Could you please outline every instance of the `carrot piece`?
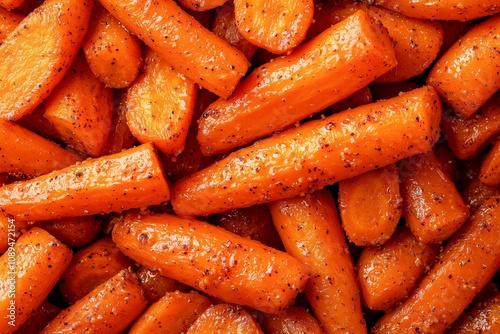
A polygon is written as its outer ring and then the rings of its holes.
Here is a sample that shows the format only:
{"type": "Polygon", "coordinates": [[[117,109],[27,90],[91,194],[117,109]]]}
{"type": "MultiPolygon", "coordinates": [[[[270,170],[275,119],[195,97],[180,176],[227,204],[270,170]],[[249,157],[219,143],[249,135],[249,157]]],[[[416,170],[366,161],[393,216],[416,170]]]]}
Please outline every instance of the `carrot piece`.
{"type": "Polygon", "coordinates": [[[439,260],[422,280],[411,296],[400,306],[393,311],[383,316],[372,329],[372,333],[398,333],[403,332],[442,333],[453,321],[457,319],[474,297],[490,280],[500,266],[500,240],[498,236],[500,232],[500,197],[495,197],[483,205],[446,246],[439,260]]]}
{"type": "Polygon", "coordinates": [[[460,159],[469,159],[478,155],[494,136],[500,133],[500,95],[497,94],[487,101],[485,105],[480,110],[470,117],[466,119],[461,118],[452,113],[445,113],[443,119],[442,127],[448,144],[453,153],[460,159]]]}
{"type": "Polygon", "coordinates": [[[129,331],[128,334],[140,334],[149,333],[180,334],[185,333],[192,324],[211,304],[210,300],[206,297],[196,292],[186,293],[176,291],[171,293],[168,293],[157,302],[150,306],[136,321],[129,331]]]}
{"type": "Polygon", "coordinates": [[[0,8],[0,46],[3,41],[8,35],[11,32],[18,26],[20,22],[24,19],[25,15],[12,11],[7,10],[1,7],[0,8]]]}
{"type": "Polygon", "coordinates": [[[187,331],[186,334],[202,334],[225,333],[263,334],[261,329],[250,313],[241,307],[227,304],[219,304],[208,307],[203,314],[201,314],[187,331]]]}
{"type": "Polygon", "coordinates": [[[270,203],[269,206],[274,223],[288,253],[301,261],[311,271],[311,276],[306,286],[305,293],[314,313],[326,333],[337,333],[341,331],[347,333],[361,333],[366,332],[366,326],[361,309],[359,288],[353,265],[333,198],[327,190],[321,190],[303,197],[296,197],[270,203]]]}
{"type": "Polygon", "coordinates": [[[491,149],[483,160],[479,174],[479,178],[481,182],[486,184],[490,186],[500,186],[500,141],[497,141],[492,147],[491,149]]]}
{"type": "Polygon", "coordinates": [[[390,40],[386,32],[380,28],[377,22],[361,11],[360,11],[327,30],[313,40],[296,49],[292,54],[277,59],[256,69],[243,80],[229,99],[219,99],[210,105],[199,121],[198,139],[203,153],[207,155],[225,152],[263,136],[273,133],[339,101],[365,86],[379,76],[395,66],[396,62],[390,40]]]}
{"type": "Polygon", "coordinates": [[[126,106],[127,90],[116,90],[114,93],[114,109],[112,123],[107,143],[103,151],[103,155],[118,153],[125,149],[128,149],[134,146],[136,139],[132,134],[127,124],[126,117],[126,106]]]}
{"type": "Polygon", "coordinates": [[[189,126],[191,122],[197,94],[198,87],[194,82],[178,72],[165,60],[157,53],[149,49],[145,56],[143,72],[129,89],[127,93],[126,112],[127,124],[132,134],[141,142],[150,142],[165,154],[177,156],[183,150],[189,126]]]}
{"type": "Polygon", "coordinates": [[[13,219],[0,214],[0,254],[3,254],[9,247],[9,241],[17,240],[25,231],[29,226],[29,222],[19,222],[13,219]]]}
{"type": "Polygon", "coordinates": [[[473,114],[490,98],[500,89],[500,56],[497,51],[498,41],[500,37],[500,15],[496,15],[472,28],[449,49],[434,65],[427,78],[427,84],[433,86],[446,103],[456,112],[466,119],[473,114]]]}
{"type": "Polygon", "coordinates": [[[150,144],[145,144],[113,155],[87,160],[82,163],[29,180],[0,187],[0,208],[4,214],[8,214],[19,220],[45,220],[113,212],[159,204],[169,199],[169,191],[167,182],[163,175],[158,157],[150,144]]]}
{"type": "Polygon", "coordinates": [[[146,299],[151,303],[155,303],[168,293],[176,291],[187,292],[191,290],[191,288],[185,285],[170,278],[161,275],[156,271],[150,269],[146,267],[141,266],[137,271],[137,275],[140,283],[144,290],[146,299]]]}
{"type": "Polygon", "coordinates": [[[438,244],[424,244],[418,241],[408,228],[403,226],[395,232],[393,236],[382,246],[364,248],[357,263],[358,273],[358,277],[361,289],[363,303],[371,309],[378,310],[388,310],[406,299],[414,289],[419,281],[428,269],[435,261],[440,247],[438,244]]]}
{"type": "Polygon", "coordinates": [[[83,0],[48,0],[28,15],[8,36],[0,46],[0,88],[0,117],[5,119],[16,120],[29,113],[46,98],[63,77],[71,65],[77,54],[80,47],[89,22],[93,1],[83,0]],[[38,43],[33,43],[34,39],[38,43]]]}
{"type": "Polygon", "coordinates": [[[60,332],[85,333],[83,332],[121,333],[143,310],[148,305],[135,275],[130,270],[122,270],[105,282],[98,286],[87,295],[68,308],[59,313],[58,316],[45,327],[41,334],[48,334],[60,332]]]}
{"type": "Polygon", "coordinates": [[[159,54],[179,72],[210,91],[222,97],[228,97],[249,67],[249,63],[243,54],[212,33],[185,12],[172,0],[158,0],[151,6],[150,0],[129,0],[125,1],[109,0],[100,0],[101,4],[129,30],[145,42],[148,46],[159,54]]]}
{"type": "Polygon", "coordinates": [[[342,100],[330,106],[330,112],[335,113],[349,109],[355,108],[367,104],[372,103],[373,101],[371,92],[367,85],[342,100]]]}
{"type": "Polygon", "coordinates": [[[369,85],[370,91],[372,95],[373,100],[376,101],[393,98],[398,96],[403,93],[416,89],[420,87],[419,85],[409,81],[403,81],[395,83],[372,83],[369,85]]]}
{"type": "Polygon", "coordinates": [[[48,233],[40,228],[34,227],[19,238],[15,244],[9,240],[9,249],[0,258],[0,320],[0,333],[11,333],[21,326],[29,317],[34,310],[40,306],[57,282],[59,278],[70,262],[73,252],[48,233]]]}
{"type": "Polygon", "coordinates": [[[92,216],[82,216],[78,217],[74,217],[52,220],[44,222],[39,226],[51,234],[67,246],[72,248],[84,246],[93,241],[100,229],[101,224],[99,220],[92,216]]]}
{"type": "Polygon", "coordinates": [[[118,247],[123,253],[145,266],[157,269],[161,275],[167,276],[231,303],[247,305],[261,311],[272,313],[285,309],[300,291],[302,291],[307,280],[308,270],[298,261],[289,255],[265,246],[258,242],[238,236],[223,229],[197,220],[180,218],[165,214],[150,215],[130,214],[121,219],[113,228],[112,236],[118,247]]]}
{"type": "Polygon", "coordinates": [[[398,223],[401,217],[401,206],[402,200],[399,188],[399,180],[398,169],[394,163],[383,168],[371,171],[349,179],[345,180],[339,182],[339,200],[340,214],[343,226],[350,241],[359,246],[378,245],[385,243],[390,237],[395,230],[398,223]]]}
{"type": "Polygon", "coordinates": [[[191,10],[196,11],[206,11],[224,5],[224,3],[228,0],[179,0],[179,3],[184,7],[191,10]]]}
{"type": "Polygon", "coordinates": [[[316,319],[303,308],[294,306],[287,309],[284,313],[275,315],[264,315],[262,326],[266,334],[292,334],[290,333],[299,334],[323,334],[324,332],[316,319]]]}
{"type": "Polygon", "coordinates": [[[469,212],[467,207],[449,175],[443,172],[438,160],[433,153],[412,156],[399,162],[399,166],[401,181],[401,193],[403,200],[403,216],[408,226],[420,242],[427,243],[439,243],[450,237],[469,217],[469,212]]]}
{"type": "Polygon", "coordinates": [[[62,141],[60,136],[58,132],[54,129],[52,124],[48,119],[44,117],[44,102],[42,102],[30,113],[23,116],[23,117],[16,121],[16,123],[27,129],[36,133],[48,139],[52,139],[58,141],[62,141]]]}
{"type": "Polygon", "coordinates": [[[324,119],[310,122],[235,152],[205,169],[181,180],[172,187],[172,197],[171,202],[176,213],[180,215],[203,215],[225,211],[290,197],[322,188],[329,184],[361,174],[370,170],[385,166],[410,155],[430,150],[439,136],[439,126],[441,111],[439,99],[432,88],[424,87],[395,98],[360,107],[329,116],[324,119]]]}
{"type": "Polygon", "coordinates": [[[493,333],[500,333],[500,294],[497,294],[489,299],[477,305],[471,310],[460,317],[447,332],[450,334],[460,334],[493,333]]]}
{"type": "Polygon", "coordinates": [[[460,38],[472,27],[478,23],[477,20],[470,20],[465,22],[453,20],[443,20],[439,22],[442,26],[444,31],[443,39],[443,43],[439,52],[439,57],[443,55],[447,50],[455,44],[458,40],[460,38]]]}
{"type": "Polygon", "coordinates": [[[18,329],[13,333],[15,334],[38,333],[51,321],[53,320],[62,309],[46,301],[44,301],[30,316],[24,324],[18,329]]]}
{"type": "Polygon", "coordinates": [[[454,154],[449,148],[446,142],[440,142],[434,146],[433,150],[435,156],[439,162],[441,168],[450,178],[454,183],[460,181],[461,177],[461,172],[458,167],[459,163],[458,159],[454,154]]]}
{"type": "Polygon", "coordinates": [[[116,88],[123,88],[127,87],[134,81],[138,74],[141,63],[141,46],[138,38],[132,35],[105,9],[98,3],[95,4],[90,21],[89,28],[82,45],[82,48],[90,68],[96,77],[100,79],[107,87],[116,88]]]}
{"type": "Polygon", "coordinates": [[[485,184],[480,181],[478,177],[474,177],[462,193],[462,196],[472,215],[484,202],[495,196],[500,196],[500,187],[493,187],[485,184]]]}
{"type": "Polygon", "coordinates": [[[235,47],[243,53],[250,62],[257,49],[257,47],[244,38],[239,32],[235,20],[234,5],[230,2],[228,2],[217,9],[212,27],[212,31],[218,36],[225,40],[231,45],[235,47]]]}
{"type": "Polygon", "coordinates": [[[11,10],[15,9],[21,5],[24,1],[25,0],[0,0],[0,7],[2,7],[6,9],[11,10]]]}

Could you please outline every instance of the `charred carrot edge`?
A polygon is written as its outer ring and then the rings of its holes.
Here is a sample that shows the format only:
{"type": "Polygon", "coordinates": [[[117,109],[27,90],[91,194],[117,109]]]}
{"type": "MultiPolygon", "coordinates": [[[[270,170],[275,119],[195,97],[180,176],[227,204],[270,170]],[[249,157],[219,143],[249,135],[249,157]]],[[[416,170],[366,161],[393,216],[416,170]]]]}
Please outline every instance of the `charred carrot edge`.
{"type": "Polygon", "coordinates": [[[333,198],[327,190],[321,190],[303,197],[296,197],[270,203],[269,206],[273,220],[288,253],[301,261],[310,271],[311,275],[305,290],[305,294],[318,320],[327,333],[366,333],[366,327],[361,308],[359,287],[353,264],[333,198]]]}
{"type": "Polygon", "coordinates": [[[160,274],[174,279],[230,303],[246,305],[262,311],[271,313],[278,312],[286,308],[304,287],[308,277],[308,271],[301,263],[289,255],[265,246],[258,242],[238,236],[223,229],[194,219],[184,219],[168,214],[145,215],[130,213],[115,224],[112,233],[113,239],[122,252],[144,266],[157,269],[160,274]],[[169,240],[185,240],[180,244],[169,240]]]}
{"type": "Polygon", "coordinates": [[[284,313],[275,315],[264,315],[262,326],[266,334],[278,334],[299,333],[320,334],[324,334],[323,330],[316,319],[302,307],[292,306],[285,311],[284,313]]]}
{"type": "Polygon", "coordinates": [[[154,303],[164,296],[169,292],[179,291],[180,292],[187,292],[193,290],[190,287],[175,280],[168,277],[162,276],[156,271],[146,267],[141,266],[136,273],[145,293],[145,296],[149,303],[154,303]]]}
{"type": "Polygon", "coordinates": [[[144,207],[168,201],[169,197],[169,189],[156,153],[150,144],[143,145],[112,155],[94,159],[89,159],[80,164],[72,166],[26,181],[18,182],[0,187],[0,207],[3,213],[10,215],[21,221],[31,220],[36,221],[90,215],[99,213],[120,212],[127,209],[144,207]]]}
{"type": "Polygon", "coordinates": [[[101,227],[101,222],[93,216],[82,216],[76,217],[65,218],[41,222],[40,227],[50,233],[68,247],[72,248],[85,246],[94,240],[101,227]]]}
{"type": "Polygon", "coordinates": [[[397,333],[406,331],[427,333],[432,332],[438,333],[442,332],[457,319],[477,294],[491,279],[500,266],[500,240],[498,236],[500,232],[500,197],[495,197],[484,204],[446,246],[438,261],[420,283],[412,295],[400,306],[393,311],[383,316],[372,329],[372,333],[397,333]]]}
{"type": "Polygon", "coordinates": [[[171,202],[176,213],[180,215],[204,215],[216,213],[295,196],[315,190],[331,184],[395,162],[410,155],[430,150],[439,137],[439,126],[441,114],[441,107],[438,96],[431,88],[423,87],[395,98],[363,106],[336,114],[321,120],[312,121],[293,129],[267,139],[262,140],[249,147],[241,149],[220,160],[209,167],[177,182],[172,188],[172,197],[171,202]]]}
{"type": "Polygon", "coordinates": [[[101,4],[130,31],[144,41],[149,47],[157,52],[163,57],[178,71],[208,90],[222,97],[228,97],[249,67],[249,63],[243,54],[212,33],[185,12],[172,0],[157,1],[153,7],[148,0],[129,0],[125,1],[109,0],[101,0],[101,4]]]}
{"type": "Polygon", "coordinates": [[[492,147],[482,162],[479,174],[479,178],[481,182],[486,184],[490,186],[500,186],[500,141],[497,141],[492,147]]]}
{"type": "Polygon", "coordinates": [[[0,48],[0,78],[0,118],[15,120],[30,112],[48,96],[53,89],[66,73],[78,52],[88,25],[94,1],[82,0],[48,0],[28,15],[3,42],[0,48]],[[33,44],[33,39],[39,42],[33,44]]]}
{"type": "Polygon", "coordinates": [[[206,11],[223,5],[228,0],[179,0],[179,3],[184,7],[194,11],[206,11]]]}
{"type": "Polygon", "coordinates": [[[7,10],[1,7],[0,8],[0,45],[10,32],[14,30],[20,22],[24,19],[25,15],[12,11],[7,10]]]}
{"type": "Polygon", "coordinates": [[[203,153],[209,155],[225,152],[286,127],[348,96],[369,83],[396,65],[396,61],[389,37],[376,21],[363,12],[359,11],[347,19],[333,26],[314,39],[298,48],[292,54],[277,59],[256,69],[238,85],[232,96],[227,99],[219,99],[210,105],[199,121],[198,139],[203,153]]]}
{"type": "Polygon", "coordinates": [[[497,294],[485,301],[478,304],[468,312],[463,314],[452,326],[447,332],[450,334],[483,333],[496,333],[500,332],[500,294],[497,294]]]}
{"type": "Polygon", "coordinates": [[[146,307],[147,303],[136,277],[130,270],[122,270],[110,279],[98,286],[87,295],[68,308],[59,313],[58,316],[45,327],[41,334],[50,334],[58,332],[83,332],[87,331],[94,332],[121,333],[142,311],[146,307]]]}
{"type": "Polygon", "coordinates": [[[70,262],[73,252],[48,233],[40,228],[34,227],[19,238],[15,244],[9,243],[9,249],[0,258],[0,302],[0,332],[6,334],[11,333],[21,326],[29,317],[44,301],[70,262]]]}

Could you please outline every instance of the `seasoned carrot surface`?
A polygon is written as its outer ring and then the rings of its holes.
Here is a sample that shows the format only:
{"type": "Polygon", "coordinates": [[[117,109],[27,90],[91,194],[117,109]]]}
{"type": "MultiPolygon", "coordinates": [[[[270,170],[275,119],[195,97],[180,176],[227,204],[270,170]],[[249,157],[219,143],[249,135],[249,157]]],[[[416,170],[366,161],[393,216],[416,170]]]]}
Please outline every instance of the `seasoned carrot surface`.
{"type": "Polygon", "coordinates": [[[303,334],[307,333],[312,334],[324,334],[323,330],[316,319],[302,307],[292,306],[285,311],[284,313],[275,315],[264,315],[262,326],[266,334],[303,334]]]}
{"type": "Polygon", "coordinates": [[[11,218],[7,217],[3,215],[0,215],[0,254],[3,254],[8,249],[9,245],[9,237],[10,241],[18,239],[25,230],[29,228],[30,224],[27,222],[18,222],[11,218]]]}
{"type": "Polygon", "coordinates": [[[10,32],[14,30],[20,22],[24,19],[25,15],[13,11],[9,11],[1,7],[0,8],[0,45],[10,32]]]}
{"type": "Polygon", "coordinates": [[[228,0],[179,0],[178,2],[183,6],[188,9],[190,9],[194,11],[206,11],[223,5],[228,0]]]}
{"type": "Polygon", "coordinates": [[[179,291],[182,292],[188,292],[192,290],[190,287],[175,280],[165,276],[161,276],[156,270],[152,270],[146,267],[142,266],[136,272],[139,280],[144,290],[146,299],[151,303],[155,303],[169,292],[179,291]]]}
{"type": "Polygon", "coordinates": [[[451,329],[446,333],[453,334],[464,334],[487,333],[496,333],[500,332],[500,294],[497,294],[485,301],[480,303],[467,313],[463,314],[453,325],[451,329]]]}
{"type": "Polygon", "coordinates": [[[479,176],[480,181],[490,186],[500,186],[500,141],[497,141],[492,147],[488,153],[485,157],[482,163],[480,171],[479,176]]]}
{"type": "Polygon", "coordinates": [[[78,217],[71,217],[46,221],[39,226],[51,234],[64,244],[67,246],[72,248],[85,246],[94,240],[99,231],[101,226],[100,221],[93,216],[82,216],[78,217]]]}

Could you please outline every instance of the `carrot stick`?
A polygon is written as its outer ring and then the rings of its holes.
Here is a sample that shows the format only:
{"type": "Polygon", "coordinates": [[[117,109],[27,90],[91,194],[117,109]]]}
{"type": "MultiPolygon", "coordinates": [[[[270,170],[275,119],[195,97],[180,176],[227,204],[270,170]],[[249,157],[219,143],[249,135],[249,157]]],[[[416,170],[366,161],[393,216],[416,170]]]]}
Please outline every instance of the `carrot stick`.
{"type": "Polygon", "coordinates": [[[13,11],[9,11],[1,7],[0,8],[0,45],[2,44],[3,40],[7,37],[9,33],[13,31],[22,20],[24,19],[25,15],[13,11]]]}
{"type": "Polygon", "coordinates": [[[40,227],[47,231],[67,246],[72,248],[85,246],[94,240],[101,227],[100,221],[93,216],[81,216],[79,217],[72,217],[52,220],[41,223],[40,227]]]}
{"type": "Polygon", "coordinates": [[[302,291],[307,280],[308,271],[301,263],[289,255],[265,246],[258,242],[241,237],[215,226],[192,219],[182,219],[168,214],[144,215],[130,213],[115,224],[112,234],[113,239],[122,252],[141,264],[158,270],[160,274],[177,280],[230,303],[243,304],[265,312],[274,313],[285,309],[300,291],[302,291]]]}
{"type": "Polygon", "coordinates": [[[133,273],[128,270],[122,270],[110,279],[98,286],[87,295],[68,308],[59,313],[58,316],[45,327],[41,334],[50,334],[60,332],[65,332],[80,333],[91,332],[95,333],[99,332],[112,334],[117,333],[121,333],[142,311],[146,307],[147,303],[144,297],[142,289],[137,281],[137,277],[133,273]]]}
{"type": "Polygon", "coordinates": [[[129,0],[125,1],[109,0],[101,0],[101,4],[130,31],[141,39],[152,49],[168,61],[176,70],[210,91],[222,97],[228,97],[249,67],[249,63],[243,54],[212,33],[185,12],[172,0],[157,0],[152,6],[150,0],[129,0]]]}
{"type": "Polygon", "coordinates": [[[185,333],[192,324],[211,304],[210,300],[206,297],[196,292],[186,293],[176,291],[171,293],[168,293],[157,302],[150,306],[135,322],[128,333],[133,334],[155,333],[160,334],[180,334],[185,333]]]}
{"type": "Polygon", "coordinates": [[[264,315],[264,320],[262,326],[266,334],[289,334],[294,333],[298,334],[302,333],[317,334],[324,334],[323,330],[315,318],[303,308],[294,306],[287,309],[284,313],[275,315],[264,315]]]}
{"type": "Polygon", "coordinates": [[[176,291],[187,292],[191,290],[190,287],[165,276],[162,276],[156,271],[143,266],[141,266],[136,272],[140,283],[145,293],[145,296],[149,303],[155,303],[168,293],[176,291]]]}
{"type": "Polygon", "coordinates": [[[497,141],[492,147],[484,159],[482,163],[480,171],[479,176],[480,181],[490,186],[500,186],[500,141],[497,141]]]}
{"type": "Polygon", "coordinates": [[[366,333],[366,326],[361,309],[359,288],[353,265],[333,198],[327,190],[323,190],[304,196],[270,203],[269,206],[274,223],[282,239],[288,253],[301,261],[311,271],[311,276],[306,286],[305,293],[313,311],[326,333],[366,333]]]}
{"type": "Polygon", "coordinates": [[[48,0],[32,12],[9,34],[0,47],[0,94],[0,118],[16,120],[29,113],[46,98],[63,77],[78,53],[90,19],[93,1],[83,0],[48,0]]]}
{"type": "Polygon", "coordinates": [[[396,65],[395,57],[387,32],[382,29],[377,22],[360,10],[359,12],[330,28],[311,41],[296,49],[292,54],[277,59],[256,69],[243,80],[229,99],[219,99],[210,105],[199,121],[198,139],[204,154],[208,155],[225,152],[286,127],[350,95],[396,65]]]}
{"type": "Polygon", "coordinates": [[[500,294],[497,294],[485,301],[477,305],[468,312],[463,314],[453,325],[452,328],[447,331],[448,334],[464,334],[487,333],[500,333],[500,294]]]}
{"type": "Polygon", "coordinates": [[[172,206],[178,215],[203,215],[226,211],[299,195],[389,164],[416,153],[428,151],[439,136],[439,127],[441,105],[435,92],[430,88],[424,87],[392,99],[363,106],[336,114],[321,120],[312,121],[233,153],[209,167],[177,182],[172,189],[172,206]]]}
{"type": "Polygon", "coordinates": [[[372,333],[399,333],[403,332],[442,333],[452,322],[456,320],[470,303],[474,297],[490,280],[500,266],[500,214],[500,197],[495,197],[483,205],[446,246],[438,261],[420,283],[415,291],[403,304],[393,311],[383,316],[372,329],[372,333]]]}
{"type": "Polygon", "coordinates": [[[31,220],[36,221],[113,212],[159,204],[169,199],[169,191],[167,183],[163,175],[158,157],[150,144],[146,144],[112,155],[94,159],[89,159],[78,165],[71,166],[27,181],[18,182],[0,187],[0,207],[3,213],[10,215],[21,221],[31,220]]]}
{"type": "Polygon", "coordinates": [[[9,250],[0,257],[0,332],[6,334],[11,333],[21,326],[29,317],[44,301],[71,260],[72,254],[70,250],[47,232],[36,227],[30,230],[19,238],[16,243],[9,241],[9,250]]]}
{"type": "Polygon", "coordinates": [[[179,3],[184,7],[191,10],[196,11],[206,11],[223,5],[228,0],[179,0],[179,3]]]}

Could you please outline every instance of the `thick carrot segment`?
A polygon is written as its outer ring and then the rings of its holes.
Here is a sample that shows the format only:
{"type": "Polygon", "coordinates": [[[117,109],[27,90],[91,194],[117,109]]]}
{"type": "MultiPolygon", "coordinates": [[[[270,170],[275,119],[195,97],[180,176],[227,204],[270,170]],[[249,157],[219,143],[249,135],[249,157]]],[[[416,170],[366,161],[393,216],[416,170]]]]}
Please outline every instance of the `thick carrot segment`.
{"type": "Polygon", "coordinates": [[[187,292],[191,290],[190,287],[165,276],[161,276],[158,272],[142,266],[136,272],[140,283],[143,288],[145,295],[146,299],[151,303],[155,303],[168,293],[176,291],[187,292]]]}
{"type": "Polygon", "coordinates": [[[269,206],[273,220],[288,253],[298,259],[310,270],[311,276],[306,286],[305,293],[313,311],[326,333],[366,333],[366,327],[361,308],[359,287],[353,264],[333,198],[327,190],[321,190],[303,197],[297,197],[270,203],[269,206]]]}
{"type": "Polygon", "coordinates": [[[401,216],[401,208],[402,200],[399,188],[399,180],[398,169],[394,163],[383,168],[368,172],[352,178],[345,180],[339,182],[339,205],[342,224],[350,241],[359,246],[378,245],[385,243],[390,237],[395,230],[401,216]]]}
{"type": "Polygon", "coordinates": [[[44,222],[39,226],[51,234],[67,246],[72,248],[85,246],[94,240],[101,227],[100,221],[93,216],[82,216],[78,217],[74,217],[52,220],[44,222]]]}
{"type": "Polygon", "coordinates": [[[195,11],[204,11],[212,9],[223,5],[228,0],[179,0],[179,3],[186,8],[195,11]]]}
{"type": "Polygon", "coordinates": [[[263,48],[271,52],[280,54],[285,53],[299,45],[305,37],[308,30],[313,20],[314,6],[314,0],[301,0],[299,1],[287,0],[265,1],[253,0],[234,0],[234,7],[236,22],[239,31],[242,36],[256,46],[263,48]]]}
{"type": "Polygon", "coordinates": [[[59,278],[70,262],[73,253],[47,232],[39,228],[35,227],[20,237],[15,244],[12,241],[11,247],[0,258],[0,333],[11,333],[21,326],[30,316],[32,312],[41,305],[57,282],[59,278]]]}
{"type": "Polygon", "coordinates": [[[229,99],[220,99],[210,105],[199,121],[198,139],[203,153],[208,155],[225,152],[286,127],[350,95],[396,65],[396,61],[389,37],[377,22],[361,11],[360,11],[345,20],[330,28],[314,39],[297,49],[290,55],[279,58],[254,70],[238,87],[229,99]]]}
{"type": "Polygon", "coordinates": [[[482,163],[480,171],[479,176],[480,181],[490,186],[500,186],[500,141],[497,141],[492,147],[484,159],[482,163]]]}
{"type": "Polygon", "coordinates": [[[439,243],[450,237],[469,217],[469,211],[461,196],[449,175],[443,171],[439,162],[433,153],[412,156],[399,162],[399,166],[401,182],[401,193],[403,200],[403,213],[406,223],[418,240],[424,243],[439,243]]]}
{"type": "Polygon", "coordinates": [[[91,18],[88,31],[83,42],[82,47],[91,70],[106,86],[113,88],[121,88],[128,87],[135,79],[138,74],[141,63],[141,46],[138,38],[132,35],[105,9],[98,3],[95,4],[91,18]]]}
{"type": "Polygon", "coordinates": [[[102,213],[117,212],[133,208],[138,208],[162,203],[169,200],[169,189],[161,168],[160,162],[151,144],[145,144],[113,155],[87,160],[82,163],[29,180],[0,187],[0,207],[3,213],[10,215],[19,220],[30,221],[45,220],[102,213]]]}
{"type": "Polygon", "coordinates": [[[0,47],[0,117],[11,120],[16,120],[29,113],[46,98],[63,77],[78,53],[90,19],[93,1],[83,0],[48,0],[32,12],[9,34],[0,47]]]}
{"type": "Polygon", "coordinates": [[[438,96],[431,88],[423,87],[395,98],[363,106],[336,114],[320,120],[310,122],[237,151],[207,168],[177,182],[172,189],[172,206],[178,215],[203,215],[226,211],[299,195],[392,163],[411,155],[430,150],[439,137],[439,126],[441,114],[441,107],[438,96]]]}
{"type": "Polygon", "coordinates": [[[114,96],[113,117],[110,131],[107,143],[103,151],[103,155],[107,155],[117,153],[125,149],[128,149],[134,146],[136,139],[131,133],[126,120],[126,106],[127,90],[114,90],[114,96]]]}
{"type": "Polygon", "coordinates": [[[0,254],[3,254],[8,249],[9,245],[9,241],[17,240],[21,235],[29,226],[29,222],[18,222],[11,218],[7,217],[3,215],[0,215],[0,254]]]}
{"type": "Polygon", "coordinates": [[[420,283],[412,295],[400,306],[393,311],[383,316],[372,329],[372,333],[397,333],[406,332],[441,333],[458,318],[479,291],[488,283],[500,266],[500,240],[498,236],[500,232],[500,197],[496,197],[485,203],[459,232],[453,238],[446,246],[438,261],[420,283]]]}
{"type": "MultiPolygon", "coordinates": [[[[447,104],[464,118],[471,116],[491,97],[500,89],[500,55],[497,50],[500,33],[500,15],[496,15],[472,28],[461,38],[443,55],[439,59],[430,72],[427,78],[427,84],[433,86],[447,104]]],[[[497,7],[500,12],[500,6],[497,7]]]]}
{"type": "Polygon", "coordinates": [[[307,333],[314,334],[324,334],[323,330],[316,319],[308,312],[304,308],[295,306],[287,309],[284,313],[275,315],[264,315],[262,326],[266,334],[305,334],[307,333]]]}
{"type": "Polygon", "coordinates": [[[217,304],[209,307],[193,324],[185,334],[203,334],[226,333],[264,334],[261,329],[250,313],[241,307],[227,304],[217,304]]]}
{"type": "Polygon", "coordinates": [[[437,244],[424,244],[419,242],[409,229],[403,226],[395,232],[393,236],[382,246],[376,247],[368,247],[364,248],[358,261],[357,265],[363,303],[371,309],[380,310],[388,310],[396,304],[405,300],[414,289],[422,276],[424,275],[428,267],[432,265],[436,259],[440,246],[437,244]]]}
{"type": "Polygon", "coordinates": [[[146,306],[147,302],[135,275],[130,270],[122,270],[105,282],[98,286],[87,295],[68,308],[59,313],[58,316],[45,327],[41,334],[50,334],[60,332],[85,333],[89,332],[96,333],[100,332],[109,334],[120,333],[139,315],[146,306]]]}
{"type": "Polygon", "coordinates": [[[7,37],[9,33],[13,31],[22,20],[24,19],[25,15],[13,11],[9,11],[5,9],[0,7],[0,45],[2,44],[3,40],[7,37]]]}
{"type": "Polygon", "coordinates": [[[186,293],[177,291],[168,293],[157,302],[150,306],[136,321],[129,331],[128,334],[143,334],[147,333],[168,334],[180,334],[185,333],[192,324],[211,304],[210,300],[206,297],[196,292],[186,293]]]}
{"type": "Polygon", "coordinates": [[[451,329],[446,332],[449,334],[465,334],[488,333],[500,333],[500,294],[497,293],[496,295],[481,303],[480,303],[468,312],[462,315],[453,325],[451,329]]]}
{"type": "Polygon", "coordinates": [[[156,0],[152,3],[148,0],[101,0],[102,5],[128,29],[169,62],[176,70],[210,91],[222,97],[228,97],[249,67],[249,63],[241,52],[234,48],[202,26],[199,22],[185,12],[172,0],[156,0]]]}
{"type": "Polygon", "coordinates": [[[262,311],[271,313],[278,312],[286,308],[304,287],[308,277],[308,271],[301,263],[288,254],[269,248],[258,242],[238,236],[221,228],[194,219],[184,219],[165,214],[151,215],[129,214],[116,223],[113,229],[112,236],[118,247],[124,254],[147,267],[157,269],[161,275],[167,276],[231,303],[246,305],[262,311]]]}
{"type": "Polygon", "coordinates": [[[2,139],[0,142],[0,172],[8,172],[18,176],[30,178],[34,177],[67,167],[81,161],[80,157],[62,148],[56,144],[16,124],[0,118],[0,136],[2,139]]]}
{"type": "Polygon", "coordinates": [[[493,187],[482,183],[478,177],[474,177],[470,182],[462,193],[462,196],[472,215],[484,202],[495,196],[500,196],[500,187],[493,187]]]}
{"type": "Polygon", "coordinates": [[[178,72],[165,60],[157,53],[149,49],[145,56],[143,72],[127,91],[126,113],[127,123],[132,134],[141,142],[150,142],[165,154],[175,156],[182,152],[193,114],[198,88],[194,82],[178,72]]]}

